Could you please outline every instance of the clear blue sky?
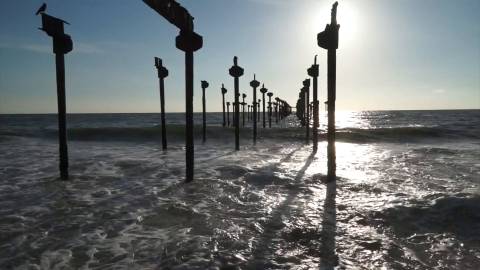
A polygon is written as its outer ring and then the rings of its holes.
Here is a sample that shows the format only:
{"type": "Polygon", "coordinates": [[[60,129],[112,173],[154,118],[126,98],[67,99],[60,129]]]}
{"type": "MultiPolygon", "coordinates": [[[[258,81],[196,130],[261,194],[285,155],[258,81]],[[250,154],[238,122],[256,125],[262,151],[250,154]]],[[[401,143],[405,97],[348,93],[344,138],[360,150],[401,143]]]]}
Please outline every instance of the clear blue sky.
{"type": "MultiPolygon", "coordinates": [[[[340,46],[338,53],[338,107],[343,110],[480,108],[480,1],[476,0],[375,0],[339,0],[340,46]]],[[[74,51],[66,56],[67,112],[159,112],[158,83],[152,57],[160,56],[171,73],[166,82],[167,111],[184,111],[184,57],[182,52],[176,49],[174,40],[178,30],[139,0],[48,0],[48,13],[66,20],[72,24],[65,29],[74,39],[74,51]]],[[[326,99],[326,53],[316,45],[316,34],[323,29],[328,20],[332,1],[318,0],[185,0],[181,2],[195,18],[196,31],[204,36],[204,46],[195,56],[195,110],[199,112],[201,99],[200,80],[209,80],[210,87],[207,91],[208,111],[221,111],[220,89],[222,81],[228,89],[228,99],[233,99],[233,79],[227,73],[236,54],[245,73],[240,82],[241,91],[246,92],[250,101],[252,89],[248,86],[254,74],[275,94],[295,104],[302,80],[307,78],[306,69],[312,64],[314,55],[318,53],[321,72],[319,85],[321,101],[326,99]]],[[[56,112],[56,96],[54,64],[50,38],[37,29],[42,22],[33,14],[43,1],[39,0],[1,0],[0,6],[0,113],[39,113],[56,112]]]]}

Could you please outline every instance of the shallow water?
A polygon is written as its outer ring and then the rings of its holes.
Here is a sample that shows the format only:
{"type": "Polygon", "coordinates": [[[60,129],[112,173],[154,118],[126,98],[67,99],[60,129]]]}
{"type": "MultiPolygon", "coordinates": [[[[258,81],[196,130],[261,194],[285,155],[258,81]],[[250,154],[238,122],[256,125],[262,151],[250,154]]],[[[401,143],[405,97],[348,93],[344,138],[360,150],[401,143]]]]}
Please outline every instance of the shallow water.
{"type": "MultiPolygon", "coordinates": [[[[461,112],[369,112],[350,115],[338,124],[345,134],[336,144],[338,182],[326,184],[321,181],[326,172],[326,143],[322,140],[315,155],[303,141],[303,131],[293,117],[269,130],[260,129],[261,140],[256,146],[251,145],[249,129],[242,132],[241,151],[235,153],[231,131],[221,128],[219,114],[212,115],[210,139],[203,145],[197,141],[195,182],[184,184],[184,147],[181,140],[171,138],[168,152],[163,152],[158,142],[159,131],[155,124],[156,115],[98,116],[78,115],[72,120],[69,147],[71,181],[58,181],[57,148],[54,131],[55,118],[50,116],[1,116],[0,149],[0,269],[334,269],[477,269],[480,264],[480,141],[476,135],[479,111],[461,112]],[[129,129],[128,135],[115,134],[129,129]],[[417,133],[416,127],[429,131],[417,133]],[[369,138],[359,138],[362,133],[369,138]]],[[[170,115],[173,137],[181,133],[181,118],[170,115]]]]}

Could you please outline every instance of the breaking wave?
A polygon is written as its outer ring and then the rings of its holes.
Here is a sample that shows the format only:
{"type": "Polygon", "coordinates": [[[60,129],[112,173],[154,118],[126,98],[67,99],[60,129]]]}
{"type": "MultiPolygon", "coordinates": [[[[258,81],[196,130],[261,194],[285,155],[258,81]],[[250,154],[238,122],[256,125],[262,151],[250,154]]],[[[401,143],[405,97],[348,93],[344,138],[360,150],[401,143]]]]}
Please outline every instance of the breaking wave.
{"type": "MultiPolygon", "coordinates": [[[[480,139],[480,133],[478,128],[465,129],[456,129],[437,127],[396,127],[394,128],[386,128],[364,129],[356,128],[338,129],[336,133],[337,140],[346,142],[357,143],[392,142],[412,142],[424,140],[441,139],[480,139]]],[[[123,141],[150,142],[159,141],[161,137],[161,126],[153,126],[151,127],[111,127],[89,128],[72,128],[68,129],[68,134],[69,140],[88,141],[123,141]]],[[[304,129],[299,127],[264,129],[260,127],[258,130],[258,135],[260,139],[299,140],[303,140],[305,135],[304,129]]],[[[0,136],[36,137],[50,139],[56,139],[57,135],[57,131],[53,129],[27,130],[22,129],[20,130],[10,130],[0,131],[0,136]]],[[[231,140],[234,135],[234,128],[225,128],[217,126],[209,126],[207,129],[207,138],[217,140],[231,140]]],[[[169,140],[183,140],[185,133],[185,129],[183,125],[167,125],[167,136],[169,140]]],[[[251,127],[240,128],[240,136],[245,139],[251,137],[252,131],[251,127]]],[[[201,126],[195,126],[194,135],[197,139],[202,137],[202,130],[201,126]]],[[[325,130],[319,130],[319,140],[327,140],[325,130]]]]}

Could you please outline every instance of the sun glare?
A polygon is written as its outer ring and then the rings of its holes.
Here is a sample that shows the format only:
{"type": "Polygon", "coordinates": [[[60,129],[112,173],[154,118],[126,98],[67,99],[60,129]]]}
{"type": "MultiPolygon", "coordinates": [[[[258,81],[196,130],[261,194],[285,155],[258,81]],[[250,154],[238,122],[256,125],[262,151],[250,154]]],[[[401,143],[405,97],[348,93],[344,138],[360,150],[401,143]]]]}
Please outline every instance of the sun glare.
{"type": "MultiPolygon", "coordinates": [[[[340,25],[340,36],[341,44],[348,44],[356,39],[358,35],[359,23],[360,21],[356,7],[352,3],[351,1],[338,1],[339,3],[337,14],[337,20],[340,25]]],[[[317,33],[323,30],[323,26],[324,28],[327,23],[330,23],[331,3],[321,3],[318,8],[311,10],[312,14],[310,24],[311,30],[317,33]]]]}

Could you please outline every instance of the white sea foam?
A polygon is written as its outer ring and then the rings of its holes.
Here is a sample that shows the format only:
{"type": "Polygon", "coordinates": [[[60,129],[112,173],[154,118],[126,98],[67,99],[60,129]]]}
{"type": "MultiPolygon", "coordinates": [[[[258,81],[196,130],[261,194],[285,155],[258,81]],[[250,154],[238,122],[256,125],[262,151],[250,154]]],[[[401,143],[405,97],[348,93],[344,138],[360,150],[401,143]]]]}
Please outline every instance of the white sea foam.
{"type": "MultiPolygon", "coordinates": [[[[300,139],[304,133],[294,130],[259,131],[262,138],[255,147],[251,144],[248,133],[243,135],[241,152],[233,152],[233,142],[230,138],[210,139],[206,144],[196,143],[196,180],[188,185],[182,182],[185,172],[183,143],[179,140],[171,142],[168,151],[163,152],[155,140],[72,140],[69,144],[71,181],[58,181],[56,141],[40,136],[8,136],[9,140],[0,140],[0,151],[6,155],[0,161],[0,269],[216,269],[237,267],[241,269],[297,269],[301,267],[326,269],[336,263],[348,269],[472,269],[480,263],[480,189],[478,160],[480,145],[472,136],[450,141],[443,138],[404,142],[381,140],[357,143],[350,141],[337,142],[337,184],[325,185],[322,181],[326,172],[326,144],[323,140],[316,155],[300,139]]],[[[384,113],[382,119],[392,117],[384,113]]]]}

